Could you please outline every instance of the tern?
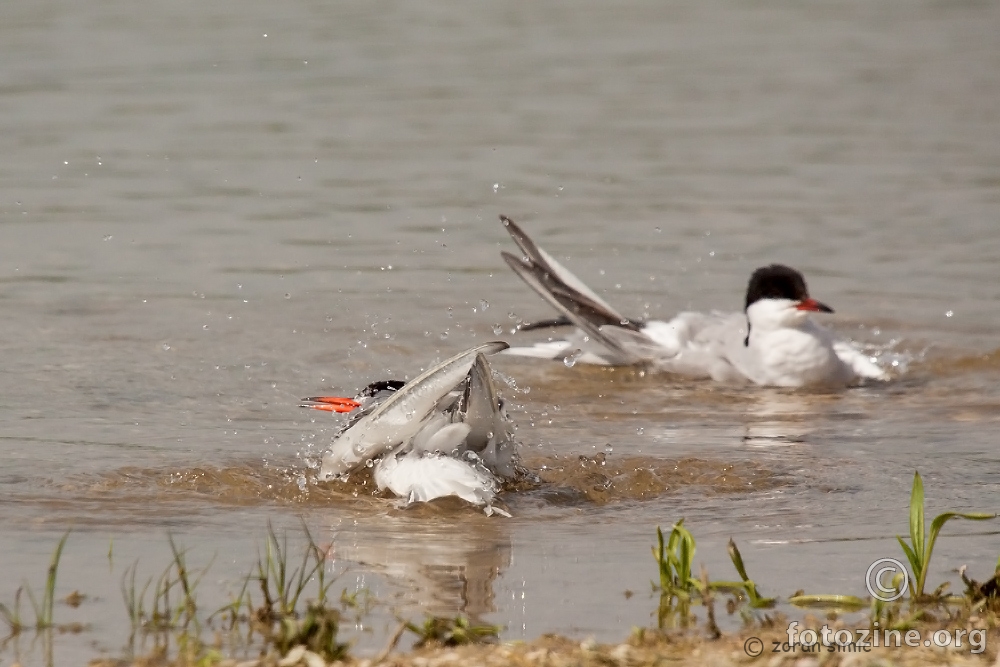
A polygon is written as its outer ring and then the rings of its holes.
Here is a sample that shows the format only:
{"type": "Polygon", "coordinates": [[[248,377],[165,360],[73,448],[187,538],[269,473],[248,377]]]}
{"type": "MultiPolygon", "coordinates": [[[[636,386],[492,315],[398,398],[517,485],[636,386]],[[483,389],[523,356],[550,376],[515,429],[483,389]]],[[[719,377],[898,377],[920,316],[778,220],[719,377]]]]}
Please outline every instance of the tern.
{"type": "Polygon", "coordinates": [[[514,480],[520,472],[512,423],[499,396],[487,357],[510,347],[499,341],[472,347],[440,363],[409,382],[382,380],[368,385],[354,398],[324,396],[302,399],[302,407],[341,413],[353,413],[324,456],[317,478],[321,481],[333,480],[360,468],[372,468],[374,480],[379,490],[388,489],[409,504],[453,495],[485,508],[486,513],[508,514],[492,505],[503,482],[514,480]]]}
{"type": "Polygon", "coordinates": [[[521,252],[521,257],[505,251],[500,254],[515,273],[561,314],[560,318],[521,327],[527,329],[549,326],[575,326],[575,331],[564,339],[506,350],[508,354],[583,363],[607,365],[640,365],[665,372],[732,383],[751,383],[767,386],[790,387],[820,386],[844,387],[870,379],[889,380],[888,374],[852,342],[840,339],[812,319],[811,313],[833,313],[831,308],[811,297],[801,272],[778,263],[756,269],[749,279],[743,312],[728,313],[681,312],[668,321],[641,321],[621,315],[532,240],[519,225],[506,216],[499,217],[521,252]]]}

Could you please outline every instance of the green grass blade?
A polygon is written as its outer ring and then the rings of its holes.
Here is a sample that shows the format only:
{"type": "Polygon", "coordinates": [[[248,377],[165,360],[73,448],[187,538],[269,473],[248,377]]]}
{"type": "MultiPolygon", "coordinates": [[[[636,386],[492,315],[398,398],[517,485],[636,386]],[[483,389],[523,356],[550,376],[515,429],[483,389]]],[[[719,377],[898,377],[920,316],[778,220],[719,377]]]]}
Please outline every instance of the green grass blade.
{"type": "Polygon", "coordinates": [[[71,531],[66,531],[57,546],[49,566],[43,603],[43,617],[38,627],[40,628],[51,627],[53,623],[53,612],[56,580],[60,558],[65,544],[71,531]]]}
{"type": "Polygon", "coordinates": [[[745,583],[750,606],[757,609],[768,608],[775,606],[777,602],[777,598],[771,598],[765,597],[759,594],[753,581],[748,579],[745,583]]]}
{"type": "Polygon", "coordinates": [[[317,595],[316,604],[320,606],[325,606],[328,591],[333,582],[326,582],[325,578],[326,574],[326,561],[329,551],[321,549],[315,542],[307,525],[303,517],[301,521],[303,530],[308,542],[307,550],[314,559],[316,563],[316,567],[312,571],[317,577],[317,587],[318,591],[317,595]]]}
{"type": "Polygon", "coordinates": [[[663,532],[659,525],[657,528],[657,535],[658,541],[657,552],[654,554],[659,567],[660,583],[661,590],[666,591],[669,589],[670,581],[670,573],[669,562],[667,555],[663,532]]]}
{"type": "Polygon", "coordinates": [[[741,581],[712,580],[709,584],[709,589],[715,591],[721,591],[737,593],[746,592],[746,582],[741,581]]]}
{"type": "Polygon", "coordinates": [[[138,625],[136,611],[137,613],[137,605],[135,589],[135,573],[136,563],[133,567],[127,568],[123,574],[120,586],[122,595],[128,615],[131,621],[133,628],[138,625]],[[131,579],[129,577],[131,569],[131,579]]]}
{"type": "Polygon", "coordinates": [[[308,569],[311,552],[307,547],[303,552],[301,566],[292,572],[292,577],[295,578],[295,589],[289,602],[289,612],[293,611],[297,607],[299,598],[307,586],[309,580],[315,572],[315,567],[310,570],[308,569]]]}
{"type": "Polygon", "coordinates": [[[928,542],[924,556],[923,565],[923,569],[917,582],[917,592],[922,595],[926,583],[926,579],[929,569],[929,565],[937,537],[946,522],[954,518],[959,518],[978,521],[987,520],[996,518],[997,514],[985,513],[969,513],[948,512],[938,515],[932,522],[928,542]]]}
{"type": "Polygon", "coordinates": [[[905,554],[910,565],[911,574],[915,583],[920,571],[920,564],[917,559],[917,557],[913,550],[905,543],[901,537],[897,536],[898,541],[905,554]]]}
{"type": "Polygon", "coordinates": [[[667,544],[667,552],[671,554],[676,554],[681,535],[679,528],[682,526],[683,518],[673,526],[673,527],[669,536],[667,544]]]}
{"type": "Polygon", "coordinates": [[[918,569],[922,570],[925,557],[925,532],[924,509],[924,490],[920,473],[915,471],[911,493],[910,510],[910,533],[912,549],[916,557],[916,562],[921,565],[918,569]]]}
{"type": "Polygon", "coordinates": [[[976,512],[971,513],[947,512],[939,515],[932,521],[929,538],[929,544],[933,544],[939,532],[946,522],[953,518],[959,518],[978,521],[985,520],[989,520],[997,517],[997,514],[991,513],[976,512]]]}
{"type": "Polygon", "coordinates": [[[678,577],[683,586],[688,587],[688,582],[691,578],[691,569],[694,549],[693,540],[689,539],[689,535],[682,535],[679,544],[678,562],[679,566],[678,571],[678,577]]]}
{"type": "MultiPolygon", "coordinates": [[[[20,598],[23,588],[18,588],[14,598],[14,604],[12,609],[7,607],[6,605],[0,604],[0,614],[9,627],[10,635],[12,636],[17,634],[24,628],[20,613],[20,598]]],[[[2,647],[4,642],[0,642],[0,647],[2,647]]]]}
{"type": "Polygon", "coordinates": [[[288,607],[288,597],[291,580],[288,574],[288,560],[287,533],[284,533],[282,544],[275,542],[277,562],[281,588],[280,588],[282,603],[285,611],[288,607]]]}
{"type": "Polygon", "coordinates": [[[749,580],[741,554],[736,544],[732,538],[730,538],[727,549],[731,560],[734,566],[742,580],[745,581],[749,580]]]}
{"type": "Polygon", "coordinates": [[[179,602],[173,616],[173,623],[177,623],[183,614],[185,620],[184,626],[191,621],[196,611],[196,606],[194,598],[194,588],[191,582],[185,559],[185,551],[179,549],[174,542],[172,535],[168,534],[168,540],[173,557],[173,563],[177,573],[177,581],[183,597],[179,602]]]}
{"type": "Polygon", "coordinates": [[[865,606],[865,602],[856,596],[844,595],[834,595],[816,594],[814,595],[800,595],[789,598],[788,602],[794,606],[805,607],[835,608],[839,609],[854,610],[860,609],[865,606]]]}

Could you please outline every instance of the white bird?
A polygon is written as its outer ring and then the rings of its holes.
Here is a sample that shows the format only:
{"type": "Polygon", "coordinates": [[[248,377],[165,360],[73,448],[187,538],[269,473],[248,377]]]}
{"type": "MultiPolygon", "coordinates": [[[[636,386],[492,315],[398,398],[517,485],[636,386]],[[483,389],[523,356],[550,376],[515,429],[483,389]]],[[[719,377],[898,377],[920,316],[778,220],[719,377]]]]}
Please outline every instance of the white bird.
{"type": "Polygon", "coordinates": [[[728,382],[750,382],[760,385],[788,387],[819,386],[842,387],[868,379],[888,380],[886,372],[849,341],[837,339],[832,332],[811,320],[811,312],[832,313],[832,309],[810,297],[802,274],[790,267],[774,264],[755,270],[748,283],[744,313],[682,312],[670,320],[641,322],[623,316],[537,245],[510,219],[503,215],[500,219],[524,255],[520,257],[507,252],[500,253],[509,266],[539,295],[562,314],[561,318],[520,327],[526,329],[573,324],[577,329],[566,339],[506,350],[508,354],[603,365],[643,365],[661,371],[728,382]]]}
{"type": "Polygon", "coordinates": [[[515,479],[520,471],[511,422],[505,413],[486,356],[509,348],[505,342],[491,342],[471,348],[435,366],[408,383],[392,380],[372,383],[353,399],[340,397],[316,397],[303,399],[303,407],[336,412],[349,412],[360,408],[336,438],[323,458],[317,479],[324,481],[337,478],[359,468],[372,467],[374,480],[380,490],[388,489],[408,503],[428,501],[447,496],[456,496],[476,505],[485,506],[486,514],[507,512],[492,506],[502,482],[515,479]]]}

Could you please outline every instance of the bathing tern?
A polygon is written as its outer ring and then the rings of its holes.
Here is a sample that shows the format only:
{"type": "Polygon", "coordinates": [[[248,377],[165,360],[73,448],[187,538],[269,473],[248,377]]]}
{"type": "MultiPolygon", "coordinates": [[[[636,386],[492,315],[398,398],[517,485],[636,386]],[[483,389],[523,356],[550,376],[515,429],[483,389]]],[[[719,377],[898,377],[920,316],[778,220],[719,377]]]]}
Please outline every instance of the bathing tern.
{"type": "Polygon", "coordinates": [[[472,347],[436,365],[409,382],[386,380],[370,384],[354,398],[323,396],[303,399],[302,407],[334,412],[351,413],[351,417],[323,457],[318,476],[320,481],[332,480],[361,468],[372,468],[374,481],[380,490],[388,489],[406,503],[423,502],[447,496],[456,496],[476,505],[485,506],[486,513],[508,514],[492,505],[502,483],[516,478],[520,471],[511,422],[499,397],[487,356],[509,348],[507,343],[498,341],[472,347]]]}
{"type": "Polygon", "coordinates": [[[572,326],[576,329],[565,338],[507,350],[507,354],[563,360],[568,364],[641,365],[660,371],[733,383],[738,382],[781,387],[825,386],[844,387],[870,379],[888,380],[886,372],[853,343],[840,339],[812,319],[811,313],[830,313],[834,310],[810,296],[801,273],[791,267],[775,264],[756,269],[749,279],[743,312],[727,313],[681,312],[668,321],[641,321],[623,316],[533,241],[520,226],[504,215],[500,219],[521,252],[521,256],[503,251],[501,256],[519,277],[561,314],[560,318],[522,327],[526,329],[548,326],[572,326]]]}

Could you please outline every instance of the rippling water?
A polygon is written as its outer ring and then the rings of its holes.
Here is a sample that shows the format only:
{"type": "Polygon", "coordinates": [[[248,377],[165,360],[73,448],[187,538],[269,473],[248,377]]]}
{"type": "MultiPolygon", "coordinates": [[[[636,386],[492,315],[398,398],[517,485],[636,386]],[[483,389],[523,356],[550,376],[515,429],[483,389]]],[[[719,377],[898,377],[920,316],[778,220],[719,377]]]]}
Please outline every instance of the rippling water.
{"type": "MultiPolygon", "coordinates": [[[[57,656],[119,650],[128,625],[118,589],[122,568],[135,560],[152,572],[168,561],[168,532],[201,565],[216,558],[205,584],[223,600],[253,565],[269,521],[294,537],[301,517],[318,540],[333,544],[340,587],[370,590],[380,602],[357,633],[359,650],[378,650],[398,615],[463,612],[505,626],[504,638],[531,638],[549,630],[610,640],[653,622],[654,530],[684,517],[712,576],[732,577],[724,545],[732,535],[763,592],[786,597],[796,590],[864,594],[863,572],[876,557],[898,554],[913,470],[923,473],[930,511],[997,510],[1000,330],[1000,7],[991,2],[624,2],[411,3],[26,1],[0,3],[0,343],[4,352],[0,385],[0,558],[7,601],[23,578],[38,587],[60,533],[72,527],[59,578],[60,595],[76,589],[90,596],[79,610],[58,607],[57,616],[88,621],[89,631],[57,638],[57,656]],[[375,378],[414,376],[434,361],[550,312],[498,258],[511,244],[496,217],[502,212],[523,223],[541,244],[629,316],[666,316],[680,309],[738,309],[752,268],[778,260],[802,269],[814,296],[838,309],[830,324],[897,367],[893,383],[829,394],[718,386],[638,373],[497,359],[526,459],[540,482],[503,495],[513,519],[489,518],[458,503],[400,510],[359,483],[345,490],[310,483],[306,461],[322,452],[339,422],[296,407],[300,396],[353,392],[375,378]]],[[[982,576],[997,562],[998,527],[950,523],[936,551],[933,579],[952,579],[961,563],[982,576]]]]}

